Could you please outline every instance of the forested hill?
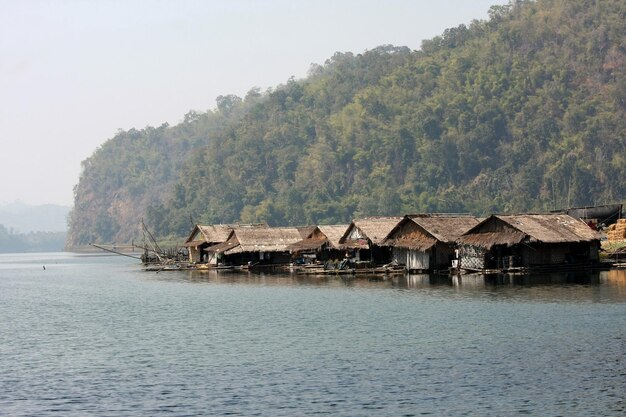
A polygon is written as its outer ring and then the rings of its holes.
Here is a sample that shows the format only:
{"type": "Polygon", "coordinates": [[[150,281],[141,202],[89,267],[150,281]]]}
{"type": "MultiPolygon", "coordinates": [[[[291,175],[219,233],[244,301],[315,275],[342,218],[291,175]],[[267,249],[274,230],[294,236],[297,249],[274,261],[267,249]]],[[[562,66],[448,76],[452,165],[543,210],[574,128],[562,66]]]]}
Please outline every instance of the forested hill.
{"type": "Polygon", "coordinates": [[[416,212],[470,212],[478,214],[543,210],[567,206],[623,201],[626,196],[626,6],[624,0],[536,0],[491,7],[488,19],[446,30],[441,36],[423,42],[419,51],[384,45],[361,54],[337,53],[323,65],[313,67],[305,80],[291,80],[267,92],[252,90],[243,99],[233,96],[218,97],[217,109],[204,113],[189,113],[180,125],[121,132],[84,161],[71,220],[68,245],[92,242],[121,242],[140,237],[137,228],[142,217],[159,236],[182,236],[189,232],[192,222],[209,223],[266,221],[273,225],[347,222],[356,216],[400,214],[416,212]]]}

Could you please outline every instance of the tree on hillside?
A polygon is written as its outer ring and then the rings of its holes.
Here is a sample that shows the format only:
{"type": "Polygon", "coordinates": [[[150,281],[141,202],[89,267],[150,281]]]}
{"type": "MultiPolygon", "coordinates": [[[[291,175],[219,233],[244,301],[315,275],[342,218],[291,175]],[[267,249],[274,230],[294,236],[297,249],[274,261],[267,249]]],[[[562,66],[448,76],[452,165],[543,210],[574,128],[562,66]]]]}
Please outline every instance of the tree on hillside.
{"type": "Polygon", "coordinates": [[[185,236],[192,223],[266,222],[275,225],[347,222],[356,216],[432,211],[488,214],[493,212],[538,211],[563,207],[621,201],[626,195],[626,185],[614,179],[626,174],[626,28],[623,22],[626,3],[620,0],[524,0],[490,8],[489,19],[447,29],[439,36],[423,42],[420,51],[385,45],[360,54],[336,53],[322,65],[313,65],[306,79],[292,79],[266,92],[253,88],[243,99],[231,95],[219,96],[216,109],[203,113],[190,113],[180,125],[121,132],[85,161],[77,190],[70,237],[72,245],[92,240],[130,240],[142,216],[159,235],[185,236]]]}

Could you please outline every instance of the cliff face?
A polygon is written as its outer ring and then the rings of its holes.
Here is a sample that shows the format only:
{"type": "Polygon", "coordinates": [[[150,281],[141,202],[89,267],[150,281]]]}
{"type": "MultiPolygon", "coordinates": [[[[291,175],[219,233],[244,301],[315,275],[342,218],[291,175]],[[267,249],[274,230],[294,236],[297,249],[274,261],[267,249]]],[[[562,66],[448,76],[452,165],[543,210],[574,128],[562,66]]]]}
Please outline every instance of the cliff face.
{"type": "Polygon", "coordinates": [[[148,206],[165,200],[171,188],[171,183],[175,177],[172,173],[176,171],[195,149],[203,143],[203,138],[186,131],[186,124],[174,128],[164,125],[158,128],[149,127],[140,131],[134,130],[119,133],[108,141],[89,158],[82,163],[82,171],[79,183],[75,190],[75,204],[70,216],[70,225],[67,243],[68,247],[100,242],[115,242],[124,243],[140,236],[140,222],[145,215],[148,206]]]}
{"type": "Polygon", "coordinates": [[[84,162],[71,219],[68,245],[98,242],[125,242],[137,237],[142,216],[159,236],[187,234],[191,222],[267,222],[274,225],[346,222],[358,215],[391,215],[428,211],[472,212],[480,216],[493,212],[544,210],[560,207],[622,201],[626,193],[626,183],[614,180],[626,175],[626,6],[622,0],[522,1],[492,8],[489,20],[446,30],[441,36],[423,42],[420,52],[386,45],[358,55],[337,53],[323,65],[313,67],[307,79],[292,80],[265,93],[253,90],[243,99],[233,96],[219,97],[215,111],[188,114],[181,125],[120,132],[84,162]]]}

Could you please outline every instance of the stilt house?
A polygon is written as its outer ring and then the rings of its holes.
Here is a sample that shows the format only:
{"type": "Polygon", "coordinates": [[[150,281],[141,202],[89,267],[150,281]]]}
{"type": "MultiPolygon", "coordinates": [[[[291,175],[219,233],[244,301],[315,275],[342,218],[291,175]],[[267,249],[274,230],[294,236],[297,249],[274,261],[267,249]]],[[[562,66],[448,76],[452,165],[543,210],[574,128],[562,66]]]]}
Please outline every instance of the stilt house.
{"type": "Polygon", "coordinates": [[[227,241],[231,233],[234,228],[268,228],[268,224],[262,223],[260,224],[254,224],[236,225],[228,224],[202,225],[198,224],[194,226],[191,233],[184,243],[183,246],[188,248],[189,254],[189,261],[192,263],[205,263],[211,265],[217,265],[217,259],[214,252],[208,252],[207,249],[211,246],[227,241]]]}
{"type": "Polygon", "coordinates": [[[583,221],[564,214],[524,214],[520,215],[492,215],[465,233],[458,239],[459,251],[459,268],[469,270],[485,270],[490,269],[503,270],[519,268],[555,268],[585,266],[598,262],[599,258],[600,236],[583,221]]]}
{"type": "Polygon", "coordinates": [[[220,264],[229,265],[269,265],[286,264],[290,262],[291,256],[288,246],[301,240],[301,235],[298,229],[294,227],[274,228],[257,228],[235,227],[225,242],[207,248],[208,252],[214,254],[220,264]]]}
{"type": "Polygon", "coordinates": [[[196,224],[189,236],[184,243],[183,246],[188,248],[189,254],[189,261],[193,263],[201,263],[216,264],[217,260],[205,251],[210,246],[220,243],[225,242],[228,238],[232,230],[232,226],[224,224],[210,225],[204,225],[196,224]]]}
{"type": "Polygon", "coordinates": [[[467,215],[467,216],[439,214],[416,214],[414,215],[406,215],[402,220],[389,234],[381,244],[391,248],[393,261],[405,266],[408,271],[418,271],[447,270],[451,266],[457,239],[464,233],[479,223],[475,217],[467,215]]]}
{"type": "Polygon", "coordinates": [[[402,220],[402,217],[369,217],[367,218],[353,220],[340,240],[341,249],[351,252],[353,258],[357,263],[362,262],[366,262],[372,265],[382,265],[391,262],[391,251],[389,247],[380,245],[394,227],[402,220]]]}

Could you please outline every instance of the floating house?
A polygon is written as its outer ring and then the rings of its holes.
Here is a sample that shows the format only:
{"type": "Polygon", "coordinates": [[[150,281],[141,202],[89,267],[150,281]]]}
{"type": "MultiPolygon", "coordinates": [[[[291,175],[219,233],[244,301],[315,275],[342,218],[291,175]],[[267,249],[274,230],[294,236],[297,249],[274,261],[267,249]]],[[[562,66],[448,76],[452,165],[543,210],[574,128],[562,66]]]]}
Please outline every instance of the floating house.
{"type": "Polygon", "coordinates": [[[199,263],[213,265],[217,265],[217,259],[214,252],[207,251],[208,247],[227,241],[231,234],[233,228],[268,228],[269,226],[265,223],[258,224],[247,224],[237,225],[227,224],[205,225],[196,224],[189,236],[182,246],[188,248],[189,256],[190,263],[199,263]]]}
{"type": "Polygon", "coordinates": [[[583,221],[565,214],[522,214],[520,215],[493,215],[478,224],[465,233],[457,240],[459,251],[459,268],[478,271],[491,270],[507,270],[541,268],[556,268],[586,266],[599,262],[600,236],[583,221]]]}
{"type": "Polygon", "coordinates": [[[342,249],[349,252],[355,262],[360,263],[369,263],[371,266],[387,264],[391,261],[391,251],[389,247],[380,245],[387,236],[398,224],[404,217],[371,217],[353,220],[342,237],[339,242],[342,249]]]}
{"type": "Polygon", "coordinates": [[[405,216],[392,230],[381,245],[390,247],[392,252],[392,260],[401,265],[405,265],[407,270],[415,272],[422,271],[447,270],[452,266],[452,261],[455,257],[456,240],[463,234],[480,222],[474,216],[465,215],[428,214],[416,214],[405,216]]]}
{"type": "Polygon", "coordinates": [[[233,226],[224,224],[210,225],[204,225],[196,224],[189,236],[184,243],[183,246],[188,248],[189,254],[189,261],[192,263],[202,263],[215,264],[218,262],[214,258],[209,256],[209,253],[205,250],[210,246],[227,241],[233,226]]]}
{"type": "Polygon", "coordinates": [[[302,240],[301,232],[295,227],[274,228],[270,227],[234,227],[226,241],[222,243],[208,247],[207,251],[218,260],[218,264],[238,266],[245,265],[271,265],[286,264],[290,262],[291,256],[288,246],[302,240]]]}
{"type": "Polygon", "coordinates": [[[339,242],[349,226],[347,225],[320,225],[314,228],[304,239],[289,246],[288,248],[291,252],[293,257],[304,259],[319,261],[325,261],[333,259],[343,259],[344,253],[339,242]]]}

